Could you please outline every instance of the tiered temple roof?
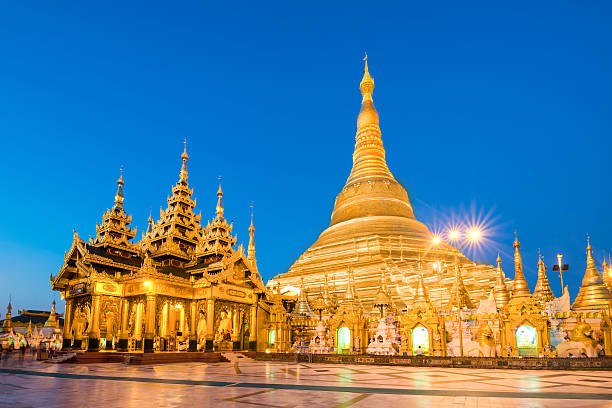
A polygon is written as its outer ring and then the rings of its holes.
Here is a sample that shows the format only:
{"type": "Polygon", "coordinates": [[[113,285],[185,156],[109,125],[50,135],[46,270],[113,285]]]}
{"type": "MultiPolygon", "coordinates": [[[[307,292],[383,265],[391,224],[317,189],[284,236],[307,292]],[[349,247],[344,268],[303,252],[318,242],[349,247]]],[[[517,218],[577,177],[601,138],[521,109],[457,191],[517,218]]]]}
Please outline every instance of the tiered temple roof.
{"type": "Polygon", "coordinates": [[[133,229],[128,226],[132,220],[132,215],[127,215],[123,207],[124,198],[123,193],[123,188],[124,184],[122,173],[117,181],[118,188],[116,193],[113,207],[104,213],[102,219],[102,224],[96,224],[96,239],[90,239],[90,246],[97,248],[101,248],[109,252],[119,256],[133,256],[138,250],[136,245],[131,240],[136,236],[136,228],[133,229]]]}
{"type": "Polygon", "coordinates": [[[148,243],[153,259],[159,262],[164,266],[183,267],[191,261],[202,235],[200,222],[201,214],[196,215],[194,211],[197,202],[192,198],[193,190],[189,189],[188,181],[187,162],[189,158],[185,148],[181,156],[182,166],[179,175],[179,181],[172,188],[172,195],[167,198],[168,207],[164,210],[160,208],[160,219],[153,225],[151,233],[147,237],[148,243]]]}
{"type": "MultiPolygon", "coordinates": [[[[167,198],[167,209],[160,209],[160,219],[155,223],[149,215],[147,230],[138,243],[131,243],[137,231],[128,227],[132,218],[126,214],[123,207],[123,175],[117,180],[118,186],[114,207],[104,214],[102,224],[96,227],[97,236],[88,243],[82,240],[75,230],[72,246],[65,256],[65,261],[58,274],[50,277],[53,289],[62,290],[69,282],[95,274],[100,274],[108,279],[130,279],[152,275],[186,283],[199,281],[204,278],[206,282],[233,278],[239,272],[244,272],[247,279],[260,290],[264,289],[262,279],[257,271],[254,248],[249,261],[242,246],[234,248],[237,238],[231,235],[232,227],[225,219],[222,198],[223,193],[219,186],[216,215],[204,229],[201,225],[201,214],[195,214],[196,200],[192,199],[193,191],[189,187],[187,165],[189,158],[185,146],[181,157],[182,163],[178,181],[172,188],[172,195],[167,198]]],[[[250,225],[250,240],[254,240],[254,226],[250,225]]],[[[82,290],[87,291],[85,283],[82,290]]]]}

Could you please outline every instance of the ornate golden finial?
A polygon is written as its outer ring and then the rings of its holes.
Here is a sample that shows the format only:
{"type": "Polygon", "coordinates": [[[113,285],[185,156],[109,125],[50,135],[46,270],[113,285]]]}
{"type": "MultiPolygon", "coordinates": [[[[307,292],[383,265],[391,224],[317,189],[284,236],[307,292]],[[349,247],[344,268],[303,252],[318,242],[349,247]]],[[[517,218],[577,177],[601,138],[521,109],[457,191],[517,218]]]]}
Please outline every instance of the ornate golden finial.
{"type": "Polygon", "coordinates": [[[251,260],[252,263],[256,266],[255,250],[254,237],[255,228],[254,225],[254,211],[253,213],[254,204],[252,201],[250,206],[251,214],[251,223],[249,227],[249,242],[247,252],[247,259],[251,260]]]}
{"type": "Polygon", "coordinates": [[[150,207],[150,213],[147,221],[148,223],[147,232],[146,230],[146,235],[150,235],[153,229],[153,226],[152,211],[150,207]]]}
{"type": "Polygon", "coordinates": [[[186,137],[184,140],[184,151],[181,156],[181,158],[185,161],[186,161],[190,158],[189,157],[186,150],[186,137]]]}
{"type": "Polygon", "coordinates": [[[362,95],[364,99],[369,98],[369,100],[372,100],[371,96],[373,92],[374,86],[374,82],[373,78],[369,74],[367,58],[367,52],[365,56],[362,61],[365,61],[364,68],[364,74],[361,82],[360,83],[360,88],[362,95]]]}
{"type": "Polygon", "coordinates": [[[181,182],[187,183],[188,173],[186,164],[189,158],[189,157],[186,150],[186,139],[185,137],[184,144],[184,151],[181,156],[182,161],[182,165],[180,173],[180,182],[181,182]]]}
{"type": "Polygon", "coordinates": [[[120,176],[118,180],[117,181],[118,186],[116,196],[115,194],[115,199],[114,203],[116,207],[122,207],[124,199],[123,192],[122,187],[123,189],[124,182],[122,177],[123,175],[123,164],[120,168],[120,176]]]}
{"type": "Polygon", "coordinates": [[[221,176],[218,176],[219,182],[219,187],[216,195],[217,195],[218,199],[216,207],[216,215],[218,218],[222,218],[224,213],[224,209],[222,200],[223,192],[221,186],[221,176]]]}

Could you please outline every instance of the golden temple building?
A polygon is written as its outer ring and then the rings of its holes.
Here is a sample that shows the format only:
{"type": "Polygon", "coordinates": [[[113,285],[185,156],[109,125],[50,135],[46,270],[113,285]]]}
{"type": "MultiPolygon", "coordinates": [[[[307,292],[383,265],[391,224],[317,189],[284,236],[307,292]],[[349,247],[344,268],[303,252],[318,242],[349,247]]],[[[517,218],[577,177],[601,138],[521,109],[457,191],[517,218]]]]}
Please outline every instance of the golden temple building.
{"type": "Polygon", "coordinates": [[[462,297],[468,304],[486,298],[496,282],[496,269],[492,266],[473,262],[451,245],[440,240],[436,246],[432,242],[434,235],[426,225],[416,219],[409,197],[404,187],[395,179],[386,162],[378,115],[373,102],[374,81],[369,72],[366,56],[365,70],[360,86],[362,101],[357,121],[356,141],[353,156],[353,165],[345,185],[336,198],[329,227],[322,232],[315,243],[298,258],[287,272],[276,276],[267,285],[274,286],[279,283],[284,293],[289,288],[298,288],[302,277],[307,291],[312,294],[322,294],[322,288],[327,280],[340,294],[347,285],[348,269],[352,268],[358,297],[369,309],[377,294],[382,277],[385,273],[393,302],[402,308],[414,298],[418,287],[418,269],[422,268],[423,279],[431,301],[436,307],[445,307],[455,294],[456,276],[454,265],[458,266],[461,276],[460,291],[465,294],[464,287],[471,298],[462,297]]]}
{"type": "Polygon", "coordinates": [[[83,349],[85,339],[89,350],[104,348],[122,350],[211,350],[256,349],[258,319],[265,319],[259,301],[264,296],[265,288],[256,266],[253,223],[249,228],[250,240],[247,254],[241,246],[235,248],[237,237],[232,234],[233,226],[224,218],[223,193],[219,185],[214,216],[205,226],[201,226],[201,214],[195,214],[196,202],[188,182],[187,162],[189,158],[185,147],[178,181],[172,188],[172,195],[167,198],[167,209],[160,209],[159,219],[155,222],[149,217],[147,230],[138,243],[132,242],[137,232],[129,226],[133,218],[124,211],[123,176],[118,179],[114,205],[103,214],[102,223],[96,225],[96,237],[85,242],[75,230],[72,246],[65,255],[64,263],[57,275],[51,277],[52,289],[61,292],[66,304],[63,338],[64,348],[83,349]]]}

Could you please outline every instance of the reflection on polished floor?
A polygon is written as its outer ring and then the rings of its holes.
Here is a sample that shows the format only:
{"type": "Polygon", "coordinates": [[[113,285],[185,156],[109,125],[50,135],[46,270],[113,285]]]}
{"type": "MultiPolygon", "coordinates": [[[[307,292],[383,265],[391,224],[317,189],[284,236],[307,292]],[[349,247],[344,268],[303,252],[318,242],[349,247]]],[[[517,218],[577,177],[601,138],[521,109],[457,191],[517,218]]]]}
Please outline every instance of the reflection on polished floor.
{"type": "Polygon", "coordinates": [[[449,407],[612,407],[612,373],[601,371],[543,371],[452,369],[436,369],[382,366],[353,366],[260,362],[234,355],[229,363],[192,363],[146,366],[132,366],[121,364],[99,364],[83,365],[39,363],[30,359],[8,358],[0,363],[0,406],[23,407],[79,407],[86,406],[123,407],[159,407],[190,406],[241,407],[382,407],[386,406],[449,407]]]}

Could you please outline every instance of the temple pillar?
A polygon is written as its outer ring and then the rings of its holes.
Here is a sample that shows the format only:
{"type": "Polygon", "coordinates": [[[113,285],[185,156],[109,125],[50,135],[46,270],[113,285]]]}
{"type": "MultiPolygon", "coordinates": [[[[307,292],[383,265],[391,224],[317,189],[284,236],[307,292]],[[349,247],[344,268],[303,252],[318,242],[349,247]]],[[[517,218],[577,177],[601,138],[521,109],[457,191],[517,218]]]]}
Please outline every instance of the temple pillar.
{"type": "Polygon", "coordinates": [[[129,316],[129,303],[128,299],[122,299],[121,304],[121,322],[119,334],[119,339],[117,347],[117,351],[127,351],[128,349],[129,327],[128,328],[129,316]]]}
{"type": "Polygon", "coordinates": [[[214,332],[214,299],[207,299],[207,330],[205,347],[205,351],[213,351],[213,342],[215,333],[214,332]]]}
{"type": "Polygon", "coordinates": [[[250,308],[250,312],[249,331],[249,342],[248,349],[252,351],[256,351],[257,345],[257,304],[253,304],[250,308]]]}
{"type": "Polygon", "coordinates": [[[174,328],[171,323],[171,307],[170,303],[166,302],[166,303],[163,310],[165,326],[164,335],[167,339],[169,339],[174,328]]]}
{"type": "Polygon", "coordinates": [[[91,325],[88,332],[88,351],[99,351],[100,347],[100,332],[99,328],[100,320],[100,295],[92,295],[91,320],[91,325]]]}
{"type": "Polygon", "coordinates": [[[189,324],[190,328],[188,348],[188,351],[193,352],[197,351],[197,301],[192,299],[190,306],[190,322],[189,324]]]}
{"type": "Polygon", "coordinates": [[[136,307],[136,315],[134,325],[134,336],[136,340],[135,349],[140,351],[142,348],[142,326],[143,312],[142,314],[143,304],[139,302],[136,307]]]}
{"type": "Polygon", "coordinates": [[[155,319],[156,299],[156,295],[147,295],[146,298],[145,325],[145,329],[143,347],[143,352],[148,353],[153,352],[153,345],[155,334],[154,332],[155,328],[155,319]]]}
{"type": "Polygon", "coordinates": [[[65,307],[64,322],[62,348],[63,350],[67,350],[71,349],[72,345],[72,322],[73,318],[72,307],[73,300],[66,298],[65,303],[65,307]]]}
{"type": "Polygon", "coordinates": [[[231,337],[233,345],[233,350],[240,350],[240,336],[241,326],[240,311],[236,308],[232,308],[232,335],[231,337]]]}
{"type": "Polygon", "coordinates": [[[184,308],[180,308],[179,313],[180,325],[179,323],[180,332],[181,332],[183,336],[189,335],[189,331],[187,327],[188,325],[186,319],[187,312],[185,308],[183,307],[184,308]]]}

